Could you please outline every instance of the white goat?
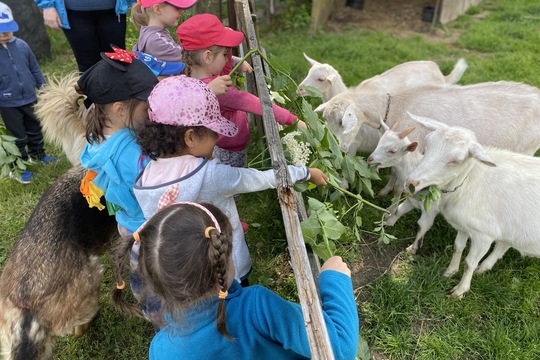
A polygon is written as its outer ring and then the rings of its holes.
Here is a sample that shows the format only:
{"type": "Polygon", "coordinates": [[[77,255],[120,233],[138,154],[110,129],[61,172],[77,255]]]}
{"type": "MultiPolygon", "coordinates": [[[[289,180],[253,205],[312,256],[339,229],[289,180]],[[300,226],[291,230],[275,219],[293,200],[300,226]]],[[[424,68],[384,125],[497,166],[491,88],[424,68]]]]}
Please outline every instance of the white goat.
{"type": "Polygon", "coordinates": [[[411,117],[432,131],[426,136],[425,154],[418,166],[407,178],[406,185],[413,185],[416,192],[433,185],[445,190],[438,205],[441,213],[450,225],[460,232],[455,244],[454,255],[444,276],[451,276],[458,271],[461,255],[466,244],[467,235],[471,240],[471,246],[465,261],[464,273],[460,282],[450,291],[449,296],[460,297],[469,290],[473,272],[481,273],[491,269],[510,247],[514,247],[523,255],[540,257],[540,184],[537,179],[540,172],[540,159],[502,149],[483,147],[477,140],[473,131],[460,127],[453,127],[431,119],[410,114],[411,117]],[[489,250],[494,241],[496,245],[490,255],[479,265],[480,261],[489,250]]]}
{"type": "MultiPolygon", "coordinates": [[[[474,130],[481,144],[495,146],[526,154],[533,155],[540,146],[540,91],[536,87],[514,82],[501,81],[481,83],[467,86],[427,87],[419,88],[391,96],[383,94],[357,95],[348,92],[333,98],[328,102],[318,107],[315,111],[322,111],[328,126],[338,138],[342,149],[348,151],[355,148],[361,139],[358,138],[359,130],[364,124],[377,128],[381,128],[380,119],[385,119],[388,126],[392,127],[399,119],[403,118],[397,131],[414,125],[413,121],[406,117],[406,112],[411,111],[426,117],[436,118],[450,126],[460,126],[474,130]]],[[[420,129],[411,134],[410,140],[419,142],[419,149],[423,150],[423,139],[428,131],[424,129],[420,129]]]]}
{"type": "MultiPolygon", "coordinates": [[[[359,96],[371,93],[395,93],[412,88],[428,85],[446,85],[455,83],[460,79],[467,68],[467,64],[464,59],[459,59],[451,73],[447,77],[442,74],[438,65],[431,61],[412,61],[397,65],[381,74],[365,80],[354,88],[348,90],[337,70],[328,64],[320,63],[310,58],[304,52],[304,58],[312,65],[306,77],[298,86],[297,93],[302,96],[306,95],[305,86],[312,86],[322,91],[324,103],[339,94],[353,93],[359,96]]],[[[380,137],[380,133],[368,127],[364,126],[359,129],[357,142],[345,151],[353,155],[359,152],[370,152],[374,150],[380,137]]],[[[388,193],[392,188],[392,180],[378,193],[383,195],[388,193]]]]}
{"type": "MultiPolygon", "coordinates": [[[[400,64],[388,70],[381,74],[365,80],[350,90],[358,91],[364,93],[374,92],[379,93],[393,93],[410,88],[428,85],[448,85],[457,83],[462,77],[468,66],[464,59],[460,58],[449,75],[444,76],[436,63],[431,61],[411,61],[400,64]]],[[[348,89],[338,71],[329,64],[320,63],[310,58],[304,53],[304,57],[312,65],[307,75],[297,88],[297,94],[302,96],[308,95],[304,87],[309,86],[319,89],[323,95],[323,102],[327,102],[332,98],[348,89]]]]}
{"type": "Polygon", "coordinates": [[[437,214],[439,213],[437,205],[433,204],[428,211],[425,210],[422,203],[412,197],[408,197],[403,203],[399,204],[407,176],[414,170],[422,158],[422,154],[415,151],[418,143],[410,141],[406,136],[414,130],[414,128],[409,128],[398,133],[381,121],[381,124],[385,131],[378,143],[377,147],[367,159],[368,164],[377,165],[377,169],[391,167],[394,172],[396,179],[393,191],[394,195],[392,200],[392,204],[388,209],[390,213],[385,218],[385,225],[389,226],[393,226],[401,216],[407,213],[414,208],[421,210],[421,216],[418,221],[419,229],[414,242],[405,251],[415,255],[422,245],[422,241],[425,234],[431,227],[437,214]]]}

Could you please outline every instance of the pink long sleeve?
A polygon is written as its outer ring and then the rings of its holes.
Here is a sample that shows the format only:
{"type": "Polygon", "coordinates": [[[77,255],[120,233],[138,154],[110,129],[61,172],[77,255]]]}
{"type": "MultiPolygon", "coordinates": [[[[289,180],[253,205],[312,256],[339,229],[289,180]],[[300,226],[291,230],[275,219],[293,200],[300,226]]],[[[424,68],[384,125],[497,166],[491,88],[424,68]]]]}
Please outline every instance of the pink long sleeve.
{"type": "MultiPolygon", "coordinates": [[[[227,150],[238,151],[245,149],[249,140],[249,127],[247,113],[250,113],[261,116],[262,114],[262,108],[258,97],[245,91],[230,87],[228,93],[224,95],[217,96],[220,106],[222,115],[229,120],[233,122],[238,126],[239,130],[238,134],[232,138],[221,137],[218,141],[217,146],[227,150]]],[[[290,125],[295,121],[297,117],[286,109],[282,108],[277,105],[272,104],[275,118],[278,123],[286,125],[290,125]]],[[[207,84],[212,81],[214,77],[200,79],[207,84]]]]}

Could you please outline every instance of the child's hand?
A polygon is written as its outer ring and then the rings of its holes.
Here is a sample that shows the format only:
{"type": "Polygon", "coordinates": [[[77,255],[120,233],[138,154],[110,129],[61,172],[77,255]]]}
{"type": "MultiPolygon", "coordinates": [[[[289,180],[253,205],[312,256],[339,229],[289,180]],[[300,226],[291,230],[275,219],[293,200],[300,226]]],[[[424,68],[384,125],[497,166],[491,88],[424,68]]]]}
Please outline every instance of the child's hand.
{"type": "Polygon", "coordinates": [[[246,61],[244,61],[240,66],[238,69],[238,71],[246,73],[252,73],[253,69],[251,65],[246,61]]]}
{"type": "Polygon", "coordinates": [[[305,122],[300,120],[298,120],[297,125],[298,128],[302,128],[307,129],[307,126],[305,122]]]}
{"type": "Polygon", "coordinates": [[[320,169],[316,168],[309,168],[310,175],[310,179],[309,181],[316,185],[320,186],[321,185],[327,185],[327,180],[329,179],[320,169]]]}
{"type": "Polygon", "coordinates": [[[223,95],[227,93],[229,89],[230,86],[232,86],[232,81],[230,76],[228,75],[223,75],[217,77],[208,84],[208,87],[217,95],[223,95]]]}
{"type": "Polygon", "coordinates": [[[347,265],[342,259],[340,256],[334,256],[330,258],[322,265],[321,269],[321,273],[322,272],[326,270],[334,270],[342,273],[350,277],[351,277],[351,272],[347,265]]]}

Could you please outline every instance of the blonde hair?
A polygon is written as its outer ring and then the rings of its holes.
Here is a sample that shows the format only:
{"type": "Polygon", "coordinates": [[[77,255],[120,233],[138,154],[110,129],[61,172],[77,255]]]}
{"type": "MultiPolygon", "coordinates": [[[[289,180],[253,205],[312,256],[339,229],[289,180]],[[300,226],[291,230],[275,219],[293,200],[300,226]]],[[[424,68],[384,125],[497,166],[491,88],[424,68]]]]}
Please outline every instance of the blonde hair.
{"type": "Polygon", "coordinates": [[[185,65],[184,73],[188,76],[191,76],[192,66],[202,66],[203,64],[201,60],[201,54],[208,50],[213,54],[215,54],[224,49],[228,49],[226,47],[215,45],[213,45],[207,48],[196,50],[188,50],[182,49],[182,59],[185,65]]]}
{"type": "Polygon", "coordinates": [[[132,6],[131,13],[131,20],[134,25],[138,31],[139,31],[142,26],[147,26],[149,22],[149,15],[147,11],[147,9],[142,8],[142,6],[137,3],[136,3],[132,6]]]}

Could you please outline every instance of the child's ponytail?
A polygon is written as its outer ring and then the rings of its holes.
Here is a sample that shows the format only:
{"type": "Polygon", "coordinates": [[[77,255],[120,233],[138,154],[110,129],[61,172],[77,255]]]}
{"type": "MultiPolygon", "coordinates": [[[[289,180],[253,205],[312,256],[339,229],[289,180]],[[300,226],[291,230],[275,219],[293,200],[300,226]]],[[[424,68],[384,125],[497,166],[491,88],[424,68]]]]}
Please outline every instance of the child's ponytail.
{"type": "Polygon", "coordinates": [[[206,228],[211,230],[208,231],[211,243],[209,249],[208,254],[210,262],[214,265],[215,272],[220,289],[218,294],[219,302],[216,318],[216,323],[218,331],[225,337],[229,339],[233,339],[227,331],[226,322],[225,299],[228,293],[227,275],[227,271],[229,263],[229,245],[227,236],[222,233],[220,234],[215,228],[206,228]]]}
{"type": "Polygon", "coordinates": [[[149,15],[141,5],[137,3],[136,3],[132,6],[131,13],[131,20],[134,25],[139,32],[142,26],[147,26],[149,22],[149,15]]]}

